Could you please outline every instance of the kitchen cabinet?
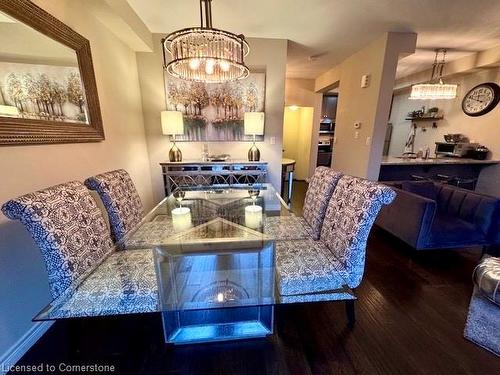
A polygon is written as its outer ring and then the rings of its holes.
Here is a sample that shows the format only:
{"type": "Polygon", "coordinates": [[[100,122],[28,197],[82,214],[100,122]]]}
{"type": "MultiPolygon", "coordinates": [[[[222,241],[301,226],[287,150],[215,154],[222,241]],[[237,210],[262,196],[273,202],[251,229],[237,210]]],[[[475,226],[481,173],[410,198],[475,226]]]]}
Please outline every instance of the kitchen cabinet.
{"type": "Polygon", "coordinates": [[[338,95],[325,95],[323,96],[322,105],[322,117],[324,118],[326,117],[330,119],[335,120],[336,116],[338,97],[338,95]]]}

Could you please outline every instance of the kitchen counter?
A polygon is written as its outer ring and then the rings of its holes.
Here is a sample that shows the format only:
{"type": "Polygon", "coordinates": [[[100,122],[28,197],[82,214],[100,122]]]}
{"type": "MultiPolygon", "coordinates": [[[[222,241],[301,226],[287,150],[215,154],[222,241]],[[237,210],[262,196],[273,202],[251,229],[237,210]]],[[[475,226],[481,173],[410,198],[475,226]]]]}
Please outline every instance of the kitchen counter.
{"type": "Polygon", "coordinates": [[[440,175],[465,179],[477,180],[482,170],[496,164],[500,164],[500,160],[482,160],[463,158],[445,158],[447,157],[424,159],[405,159],[393,156],[384,156],[381,163],[379,178],[380,181],[391,181],[410,180],[416,177],[429,178],[434,178],[438,175],[440,175]]]}
{"type": "Polygon", "coordinates": [[[296,162],[295,160],[287,158],[282,158],[282,166],[287,166],[293,164],[297,163],[296,162]]]}
{"type": "Polygon", "coordinates": [[[407,166],[416,165],[446,165],[450,164],[461,165],[469,165],[476,164],[483,165],[500,164],[500,160],[482,160],[463,158],[440,158],[418,159],[413,159],[403,158],[392,156],[383,156],[381,166],[399,165],[403,165],[407,166]]]}

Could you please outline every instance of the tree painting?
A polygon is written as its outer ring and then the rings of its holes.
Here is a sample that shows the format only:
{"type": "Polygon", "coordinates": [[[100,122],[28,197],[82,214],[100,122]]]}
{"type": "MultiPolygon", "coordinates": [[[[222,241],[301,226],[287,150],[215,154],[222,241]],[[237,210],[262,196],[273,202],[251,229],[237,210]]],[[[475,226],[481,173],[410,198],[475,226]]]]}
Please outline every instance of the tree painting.
{"type": "Polygon", "coordinates": [[[167,110],[178,110],[184,112],[184,136],[178,136],[177,140],[192,141],[227,141],[250,140],[244,133],[243,119],[245,112],[264,112],[265,86],[265,73],[251,73],[249,77],[243,80],[220,84],[208,84],[181,80],[165,75],[165,82],[167,106],[167,110]]]}
{"type": "Polygon", "coordinates": [[[85,112],[86,105],[84,92],[78,68],[74,67],[52,66],[42,65],[0,62],[0,90],[2,94],[0,104],[7,105],[12,105],[18,108],[20,116],[24,118],[71,122],[88,123],[85,112]]]}
{"type": "Polygon", "coordinates": [[[78,106],[80,110],[80,113],[84,113],[83,106],[85,102],[83,91],[79,74],[75,73],[71,73],[68,78],[67,87],[67,96],[69,101],[74,104],[78,106]]]}
{"type": "Polygon", "coordinates": [[[245,105],[246,109],[250,112],[256,111],[256,110],[258,103],[258,92],[257,88],[253,82],[251,83],[250,83],[246,89],[245,101],[245,105]]]}
{"type": "Polygon", "coordinates": [[[21,112],[24,111],[23,105],[25,94],[23,88],[22,83],[18,76],[12,73],[8,77],[8,87],[7,92],[13,102],[13,104],[21,110],[21,112]]]}

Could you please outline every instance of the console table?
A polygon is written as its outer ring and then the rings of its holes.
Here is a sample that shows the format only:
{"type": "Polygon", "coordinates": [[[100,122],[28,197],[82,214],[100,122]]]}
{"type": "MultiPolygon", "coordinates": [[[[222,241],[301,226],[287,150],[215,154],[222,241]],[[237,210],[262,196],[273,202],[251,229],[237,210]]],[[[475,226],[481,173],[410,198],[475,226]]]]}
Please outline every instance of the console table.
{"type": "Polygon", "coordinates": [[[242,186],[257,183],[262,183],[266,182],[266,178],[268,166],[268,162],[254,162],[243,160],[231,160],[223,162],[210,162],[191,160],[192,161],[172,162],[164,162],[160,163],[162,170],[165,192],[166,196],[170,195],[175,188],[192,189],[209,186],[223,187],[226,186],[242,186]]]}

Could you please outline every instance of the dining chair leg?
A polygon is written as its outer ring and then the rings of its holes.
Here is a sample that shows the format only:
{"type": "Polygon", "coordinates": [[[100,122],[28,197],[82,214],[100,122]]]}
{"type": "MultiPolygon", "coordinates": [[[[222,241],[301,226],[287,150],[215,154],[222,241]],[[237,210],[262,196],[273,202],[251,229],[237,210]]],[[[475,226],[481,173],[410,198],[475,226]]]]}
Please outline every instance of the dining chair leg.
{"type": "Polygon", "coordinates": [[[355,318],[355,300],[346,300],[345,302],[345,306],[348,323],[349,326],[353,327],[355,323],[356,319],[355,318]]]}

